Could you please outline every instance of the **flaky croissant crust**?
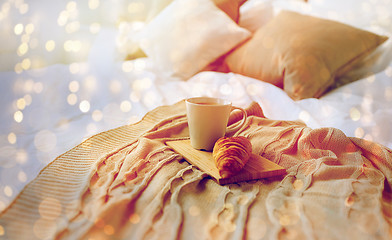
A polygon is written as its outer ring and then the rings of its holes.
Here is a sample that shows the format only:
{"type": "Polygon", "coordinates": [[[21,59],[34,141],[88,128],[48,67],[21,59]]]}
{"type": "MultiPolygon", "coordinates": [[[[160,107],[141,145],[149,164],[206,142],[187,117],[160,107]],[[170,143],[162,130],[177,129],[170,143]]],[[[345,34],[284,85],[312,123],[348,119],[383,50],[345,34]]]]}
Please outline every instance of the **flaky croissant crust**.
{"type": "Polygon", "coordinates": [[[249,159],[252,153],[252,146],[249,140],[241,135],[236,137],[223,137],[217,140],[214,146],[213,151],[213,156],[216,165],[222,178],[230,177],[238,173],[242,169],[249,159]]]}

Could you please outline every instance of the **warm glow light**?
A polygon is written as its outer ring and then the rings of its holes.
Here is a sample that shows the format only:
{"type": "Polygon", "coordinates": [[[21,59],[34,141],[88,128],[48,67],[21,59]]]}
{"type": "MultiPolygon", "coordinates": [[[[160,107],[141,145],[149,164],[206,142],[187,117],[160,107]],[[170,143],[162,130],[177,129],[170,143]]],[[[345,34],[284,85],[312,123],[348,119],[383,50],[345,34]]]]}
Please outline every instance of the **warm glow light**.
{"type": "Polygon", "coordinates": [[[120,81],[116,80],[112,80],[111,82],[110,80],[110,91],[113,93],[117,93],[121,92],[122,88],[120,81]]]}
{"type": "Polygon", "coordinates": [[[143,59],[137,59],[132,62],[134,62],[134,66],[133,66],[136,71],[144,71],[142,70],[146,68],[146,61],[143,59]]]}
{"type": "Polygon", "coordinates": [[[122,101],[120,105],[120,108],[122,112],[128,112],[132,109],[132,105],[131,102],[127,101],[122,101]]]}
{"type": "Polygon", "coordinates": [[[25,164],[27,162],[28,158],[27,152],[23,149],[21,149],[17,151],[16,156],[16,160],[15,158],[16,162],[18,162],[20,164],[25,164]]]}
{"type": "Polygon", "coordinates": [[[309,121],[310,117],[310,114],[306,111],[301,111],[299,115],[299,119],[305,122],[309,121]]]}
{"type": "Polygon", "coordinates": [[[366,78],[368,82],[373,83],[375,81],[376,77],[375,75],[372,75],[366,78]]]}
{"type": "Polygon", "coordinates": [[[60,26],[64,26],[67,22],[69,18],[69,12],[66,11],[62,11],[59,16],[57,20],[58,25],[60,26]]]}
{"type": "Polygon", "coordinates": [[[89,8],[93,10],[93,9],[97,9],[100,5],[100,1],[98,0],[89,0],[88,2],[89,8]]]}
{"type": "Polygon", "coordinates": [[[92,119],[97,122],[101,121],[103,117],[103,115],[101,111],[97,110],[93,111],[92,115],[92,119]]]}
{"type": "Polygon", "coordinates": [[[90,109],[90,103],[86,100],[84,100],[80,102],[79,107],[80,110],[85,113],[89,111],[90,109]]]}
{"type": "Polygon", "coordinates": [[[293,187],[296,191],[297,189],[297,191],[302,189],[304,184],[302,180],[300,179],[296,179],[293,183],[293,187]]]}
{"type": "Polygon", "coordinates": [[[42,218],[49,220],[53,220],[57,219],[60,215],[62,210],[62,206],[59,200],[56,200],[58,199],[47,197],[49,198],[45,198],[40,204],[38,208],[38,210],[42,218]]]}
{"type": "MultiPolygon", "coordinates": [[[[0,227],[0,236],[1,236],[5,235],[5,231],[3,226],[1,224],[0,227]]],[[[2,203],[1,205],[2,202],[0,202],[0,211],[4,210],[1,208],[2,203]]]]}
{"type": "Polygon", "coordinates": [[[132,102],[139,102],[141,97],[139,92],[136,91],[132,91],[130,95],[130,97],[129,97],[132,102]]]}
{"type": "Polygon", "coordinates": [[[33,24],[31,23],[30,23],[26,25],[25,30],[26,34],[30,34],[34,32],[35,28],[33,24]]]}
{"type": "Polygon", "coordinates": [[[94,76],[90,75],[91,76],[87,76],[84,80],[84,84],[83,82],[84,87],[91,91],[94,91],[96,89],[97,85],[97,80],[94,76]]]}
{"type": "Polygon", "coordinates": [[[22,72],[23,70],[21,63],[17,63],[14,68],[14,72],[18,74],[22,72]]]}
{"type": "Polygon", "coordinates": [[[139,2],[133,2],[129,4],[128,7],[128,12],[131,13],[136,13],[144,10],[144,6],[145,7],[143,3],[139,2]]]}
{"type": "Polygon", "coordinates": [[[10,10],[11,6],[9,2],[6,2],[2,4],[1,12],[0,13],[3,13],[3,17],[4,16],[8,15],[10,10]]]}
{"type": "Polygon", "coordinates": [[[228,84],[222,84],[220,87],[220,92],[224,95],[230,95],[232,92],[232,87],[228,84]]]}
{"type": "Polygon", "coordinates": [[[32,92],[33,90],[34,85],[34,81],[31,79],[29,79],[25,81],[23,88],[25,92],[32,92]]]}
{"type": "Polygon", "coordinates": [[[14,28],[14,33],[17,35],[19,35],[23,33],[24,28],[23,24],[19,23],[20,24],[16,24],[14,28]]]}
{"type": "Polygon", "coordinates": [[[11,197],[13,195],[13,191],[11,187],[9,186],[5,186],[3,192],[4,190],[4,194],[8,197],[11,197]]]}
{"type": "Polygon", "coordinates": [[[68,23],[65,28],[67,33],[73,33],[79,30],[80,28],[80,22],[76,21],[73,22],[69,23],[68,23]]]}
{"type": "Polygon", "coordinates": [[[143,90],[143,81],[142,79],[138,79],[134,81],[132,85],[132,89],[136,91],[140,91],[143,90]]]}
{"type": "Polygon", "coordinates": [[[69,67],[70,73],[75,74],[77,74],[80,70],[80,65],[77,63],[71,63],[69,67]]]}
{"type": "Polygon", "coordinates": [[[76,95],[72,93],[73,94],[69,94],[67,98],[67,101],[69,105],[75,105],[77,101],[77,99],[78,99],[76,95]]]}
{"type": "Polygon", "coordinates": [[[38,94],[42,92],[43,90],[43,84],[40,82],[36,82],[34,85],[33,90],[34,88],[34,92],[38,94]]]}
{"type": "Polygon", "coordinates": [[[69,84],[69,90],[74,93],[76,93],[79,89],[79,82],[75,81],[71,81],[69,84]]]}
{"type": "Polygon", "coordinates": [[[19,110],[23,110],[26,106],[26,100],[23,98],[21,98],[16,101],[16,105],[19,110]]]}
{"type": "Polygon", "coordinates": [[[55,48],[55,42],[52,40],[50,40],[46,42],[45,47],[48,52],[50,52],[54,50],[55,48]]]}
{"type": "Polygon", "coordinates": [[[43,218],[39,218],[34,224],[33,227],[33,231],[36,239],[49,239],[51,238],[51,234],[55,234],[50,232],[52,231],[48,231],[48,229],[56,229],[56,222],[54,221],[48,220],[43,218]]]}
{"type": "Polygon", "coordinates": [[[65,40],[64,46],[64,50],[68,52],[78,52],[80,51],[82,47],[82,43],[78,40],[67,40],[66,42],[65,40]]]}
{"type": "Polygon", "coordinates": [[[136,224],[140,222],[140,220],[141,220],[139,215],[135,213],[131,215],[129,219],[129,220],[132,224],[136,224]]]}
{"type": "Polygon", "coordinates": [[[114,233],[114,227],[110,225],[105,225],[103,230],[106,235],[113,235],[114,233]]]}
{"type": "Polygon", "coordinates": [[[353,121],[358,121],[360,119],[361,115],[360,111],[356,108],[354,107],[350,109],[350,116],[353,121]]]}
{"type": "Polygon", "coordinates": [[[21,37],[21,42],[24,43],[28,43],[30,40],[31,36],[27,34],[23,34],[21,37]]]}
{"type": "Polygon", "coordinates": [[[258,92],[259,94],[261,89],[258,89],[256,85],[257,84],[248,84],[246,88],[247,91],[249,95],[254,96],[258,94],[258,92]]]}
{"type": "Polygon", "coordinates": [[[23,120],[23,113],[20,111],[18,111],[14,113],[14,120],[18,123],[22,122],[23,120]]]}
{"type": "Polygon", "coordinates": [[[154,92],[150,91],[149,91],[147,92],[146,92],[143,98],[143,102],[146,106],[151,107],[152,107],[156,104],[158,100],[157,97],[158,97],[154,92]]]}
{"type": "Polygon", "coordinates": [[[359,138],[363,138],[365,134],[364,129],[359,127],[355,130],[355,137],[359,138]]]}
{"type": "Polygon", "coordinates": [[[31,60],[28,58],[24,59],[23,58],[21,65],[24,70],[28,70],[31,66],[31,60]]]}
{"type": "Polygon", "coordinates": [[[75,11],[77,8],[77,3],[74,1],[69,1],[67,4],[66,9],[71,12],[71,11],[75,11]]]}
{"type": "Polygon", "coordinates": [[[189,208],[189,213],[190,215],[195,217],[199,215],[200,213],[200,208],[196,206],[194,206],[194,205],[189,208]]]}
{"type": "Polygon", "coordinates": [[[7,139],[8,137],[8,142],[11,144],[15,144],[17,140],[17,138],[15,134],[16,133],[11,132],[10,134],[9,132],[7,139]]]}
{"type": "Polygon", "coordinates": [[[125,61],[122,65],[122,70],[125,72],[131,72],[133,70],[133,66],[132,62],[128,61],[126,63],[125,61]]]}
{"type": "Polygon", "coordinates": [[[32,102],[32,98],[30,94],[26,94],[23,98],[25,100],[26,106],[29,106],[32,102]]]}
{"type": "Polygon", "coordinates": [[[27,176],[25,172],[24,171],[20,171],[18,174],[18,180],[23,183],[27,182],[27,176]]]}
{"type": "Polygon", "coordinates": [[[26,54],[28,52],[29,48],[27,43],[23,43],[18,47],[17,52],[18,56],[22,56],[26,54]]]}
{"type": "Polygon", "coordinates": [[[25,4],[21,4],[19,7],[19,11],[21,15],[22,13],[22,15],[28,12],[29,8],[28,4],[27,3],[23,3],[25,4]]]}

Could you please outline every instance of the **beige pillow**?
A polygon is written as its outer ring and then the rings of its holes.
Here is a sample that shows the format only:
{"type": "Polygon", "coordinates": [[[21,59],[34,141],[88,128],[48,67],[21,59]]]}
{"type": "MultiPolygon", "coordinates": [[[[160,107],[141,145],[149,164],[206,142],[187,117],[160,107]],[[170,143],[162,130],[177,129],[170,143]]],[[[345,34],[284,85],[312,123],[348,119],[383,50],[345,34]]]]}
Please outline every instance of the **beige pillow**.
{"type": "Polygon", "coordinates": [[[357,62],[370,53],[388,38],[340,23],[288,11],[283,11],[255,33],[252,38],[233,51],[225,60],[230,71],[262,80],[283,88],[294,100],[313,97],[319,97],[327,91],[329,87],[333,85],[335,80],[350,70],[357,62]]]}

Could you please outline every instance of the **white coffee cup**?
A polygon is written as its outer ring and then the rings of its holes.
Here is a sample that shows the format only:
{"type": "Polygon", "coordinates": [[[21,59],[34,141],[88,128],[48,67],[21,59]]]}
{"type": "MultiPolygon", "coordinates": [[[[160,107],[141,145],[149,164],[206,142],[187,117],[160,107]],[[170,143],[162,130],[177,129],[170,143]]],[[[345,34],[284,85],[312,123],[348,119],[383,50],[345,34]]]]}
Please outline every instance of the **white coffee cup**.
{"type": "Polygon", "coordinates": [[[227,133],[231,133],[239,130],[245,123],[247,118],[247,114],[245,110],[241,108],[232,106],[231,102],[227,100],[219,98],[203,97],[192,98],[186,99],[186,106],[191,146],[196,149],[210,151],[212,150],[216,141],[227,133]],[[242,111],[243,115],[242,121],[234,127],[227,128],[228,120],[232,110],[238,110],[242,111]]]}

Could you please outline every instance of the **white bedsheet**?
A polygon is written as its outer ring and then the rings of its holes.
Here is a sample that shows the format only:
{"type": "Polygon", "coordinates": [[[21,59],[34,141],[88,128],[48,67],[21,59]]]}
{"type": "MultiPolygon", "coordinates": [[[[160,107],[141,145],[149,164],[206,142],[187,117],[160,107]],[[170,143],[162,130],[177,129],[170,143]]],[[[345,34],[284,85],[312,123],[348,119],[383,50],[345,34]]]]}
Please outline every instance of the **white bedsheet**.
{"type": "Polygon", "coordinates": [[[266,116],[273,119],[292,120],[301,119],[311,128],[328,127],[339,128],[348,136],[368,139],[392,148],[392,64],[389,57],[392,53],[391,48],[384,51],[389,51],[382,63],[378,63],[383,69],[375,74],[339,88],[318,99],[307,99],[295,102],[280,89],[272,85],[251,78],[230,73],[202,72],[186,81],[163,77],[146,58],[129,61],[119,61],[115,53],[116,49],[115,45],[117,28],[103,28],[95,38],[87,60],[79,63],[54,64],[38,69],[19,72],[11,71],[0,72],[0,101],[1,105],[0,126],[0,212],[12,201],[28,182],[34,178],[42,168],[61,154],[75,146],[85,139],[97,133],[140,120],[146,112],[160,105],[174,103],[188,97],[205,95],[226,98],[232,100],[234,105],[246,107],[252,101],[258,102],[262,107],[266,116]]]}

